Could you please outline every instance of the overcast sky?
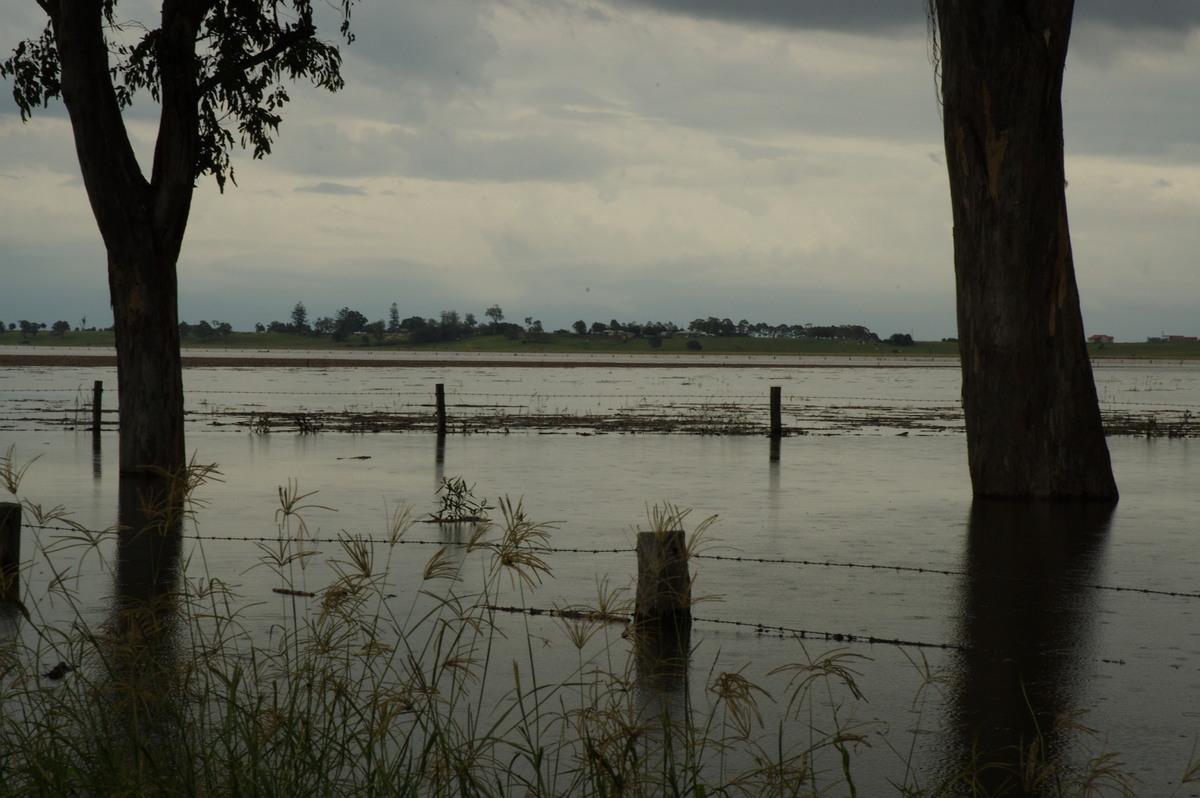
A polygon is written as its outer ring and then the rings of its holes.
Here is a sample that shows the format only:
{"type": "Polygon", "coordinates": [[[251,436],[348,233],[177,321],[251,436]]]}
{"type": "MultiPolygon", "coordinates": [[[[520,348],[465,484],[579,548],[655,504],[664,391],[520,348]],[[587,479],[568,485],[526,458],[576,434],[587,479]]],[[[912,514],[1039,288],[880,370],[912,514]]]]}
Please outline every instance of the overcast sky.
{"type": "MultiPolygon", "coordinates": [[[[395,301],[402,316],[482,312],[498,303],[509,320],[540,319],[548,330],[584,321],[687,321],[707,315],[773,323],[862,324],[885,336],[897,331],[932,340],[955,335],[949,192],[923,0],[372,0],[355,8],[356,43],[344,49],[346,89],[333,95],[296,87],[272,155],[261,161],[235,157],[237,186],[220,195],[211,179],[201,183],[179,267],[181,319],[230,321],[237,330],[287,318],[298,300],[314,319],[346,306],[379,320],[395,301]]],[[[1132,341],[1164,333],[1200,335],[1200,4],[1192,0],[1078,0],[1064,95],[1069,212],[1086,330],[1132,341]]],[[[63,109],[55,105],[22,124],[5,86],[0,108],[0,319],[111,325],[104,252],[83,190],[63,109]]],[[[3,53],[40,28],[37,5],[7,3],[0,28],[3,53]]],[[[131,123],[141,153],[151,151],[155,110],[145,107],[131,123]]]]}

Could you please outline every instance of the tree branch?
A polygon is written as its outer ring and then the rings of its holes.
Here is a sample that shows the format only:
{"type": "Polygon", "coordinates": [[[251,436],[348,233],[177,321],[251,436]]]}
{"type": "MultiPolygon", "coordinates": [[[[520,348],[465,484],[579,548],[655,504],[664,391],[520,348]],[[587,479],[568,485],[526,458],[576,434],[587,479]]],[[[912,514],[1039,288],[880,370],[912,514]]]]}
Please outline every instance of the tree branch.
{"type": "Polygon", "coordinates": [[[199,88],[201,94],[205,94],[228,79],[232,74],[243,73],[258,65],[269,61],[292,47],[297,43],[306,39],[310,39],[316,34],[316,28],[310,23],[285,31],[273,45],[258,53],[221,69],[200,84],[199,88]]]}

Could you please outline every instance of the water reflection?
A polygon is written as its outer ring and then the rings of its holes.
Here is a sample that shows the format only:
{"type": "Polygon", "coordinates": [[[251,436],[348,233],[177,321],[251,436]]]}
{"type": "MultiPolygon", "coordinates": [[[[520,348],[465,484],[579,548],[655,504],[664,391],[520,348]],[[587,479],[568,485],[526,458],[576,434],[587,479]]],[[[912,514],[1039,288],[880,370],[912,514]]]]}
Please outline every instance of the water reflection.
{"type": "Polygon", "coordinates": [[[102,441],[100,427],[94,427],[92,431],[92,459],[93,479],[97,481],[102,480],[103,464],[102,441]]]}
{"type": "Polygon", "coordinates": [[[445,474],[445,459],[446,435],[437,435],[435,447],[435,483],[440,486],[445,474]]]}
{"type": "Polygon", "coordinates": [[[1087,675],[1096,616],[1094,583],[1101,565],[1113,507],[1101,503],[975,501],[970,511],[965,570],[958,607],[958,644],[962,647],[955,661],[957,691],[951,705],[955,762],[949,764],[954,774],[977,770],[980,763],[995,765],[977,772],[982,794],[1039,795],[1036,785],[1017,774],[1032,773],[1065,751],[1054,726],[1071,712],[1085,705],[1081,687],[1087,675]]]}
{"type": "Polygon", "coordinates": [[[114,591],[109,618],[98,641],[100,677],[94,681],[104,693],[101,700],[108,709],[106,718],[108,738],[130,767],[161,766],[170,759],[177,730],[180,671],[176,649],[183,503],[182,487],[176,479],[153,476],[122,476],[119,489],[119,526],[114,591]]]}
{"type": "Polygon", "coordinates": [[[691,704],[689,693],[689,676],[691,653],[691,628],[690,617],[655,621],[647,620],[636,623],[629,635],[634,647],[636,667],[636,719],[644,726],[649,766],[652,771],[667,772],[687,756],[689,740],[688,712],[691,704]]]}
{"type": "Polygon", "coordinates": [[[22,513],[21,504],[4,502],[0,506],[0,640],[7,640],[15,636],[23,608],[20,597],[21,593],[20,565],[21,559],[22,513]]]}
{"type": "Polygon", "coordinates": [[[665,697],[682,707],[686,702],[691,651],[691,625],[689,617],[659,621],[640,621],[629,634],[634,646],[639,688],[647,704],[661,702],[665,697]]]}

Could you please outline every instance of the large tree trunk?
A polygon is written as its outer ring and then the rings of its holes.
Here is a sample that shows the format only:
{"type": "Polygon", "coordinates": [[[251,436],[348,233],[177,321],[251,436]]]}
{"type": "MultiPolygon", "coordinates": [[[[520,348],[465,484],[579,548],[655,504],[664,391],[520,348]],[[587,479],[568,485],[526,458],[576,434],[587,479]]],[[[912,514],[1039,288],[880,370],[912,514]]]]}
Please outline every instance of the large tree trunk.
{"type": "Polygon", "coordinates": [[[945,144],[953,210],[957,305],[969,466],[976,497],[1116,498],[1116,492],[1085,340],[1074,272],[1065,198],[1061,92],[1074,0],[935,0],[941,59],[945,144]]]}
{"type": "Polygon", "coordinates": [[[53,21],[61,68],[62,95],[70,116],[82,176],[108,255],[108,270],[118,361],[120,471],[128,476],[149,467],[176,473],[186,462],[183,428],[183,395],[179,347],[176,265],[192,197],[196,146],[196,78],[192,61],[195,44],[195,14],[168,13],[179,3],[165,2],[160,64],[163,117],[156,149],[153,182],[146,181],[131,146],[111,80],[100,0],[62,0],[44,4],[53,21]]]}
{"type": "Polygon", "coordinates": [[[126,257],[109,251],[109,277],[113,308],[118,368],[119,410],[119,464],[122,475],[129,475],[150,467],[176,474],[185,464],[183,388],[178,323],[176,265],[173,259],[164,262],[152,250],[132,253],[126,257]]]}

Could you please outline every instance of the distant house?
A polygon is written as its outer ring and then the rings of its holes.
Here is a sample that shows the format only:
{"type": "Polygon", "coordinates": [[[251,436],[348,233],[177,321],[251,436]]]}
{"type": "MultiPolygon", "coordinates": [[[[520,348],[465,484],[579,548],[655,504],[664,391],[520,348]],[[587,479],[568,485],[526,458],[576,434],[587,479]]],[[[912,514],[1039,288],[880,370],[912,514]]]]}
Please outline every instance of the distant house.
{"type": "Polygon", "coordinates": [[[1088,336],[1087,341],[1090,343],[1114,343],[1114,337],[1110,335],[1099,334],[1088,336]]]}
{"type": "Polygon", "coordinates": [[[1168,342],[1195,342],[1200,339],[1196,336],[1170,335],[1164,335],[1162,340],[1168,342]]]}

